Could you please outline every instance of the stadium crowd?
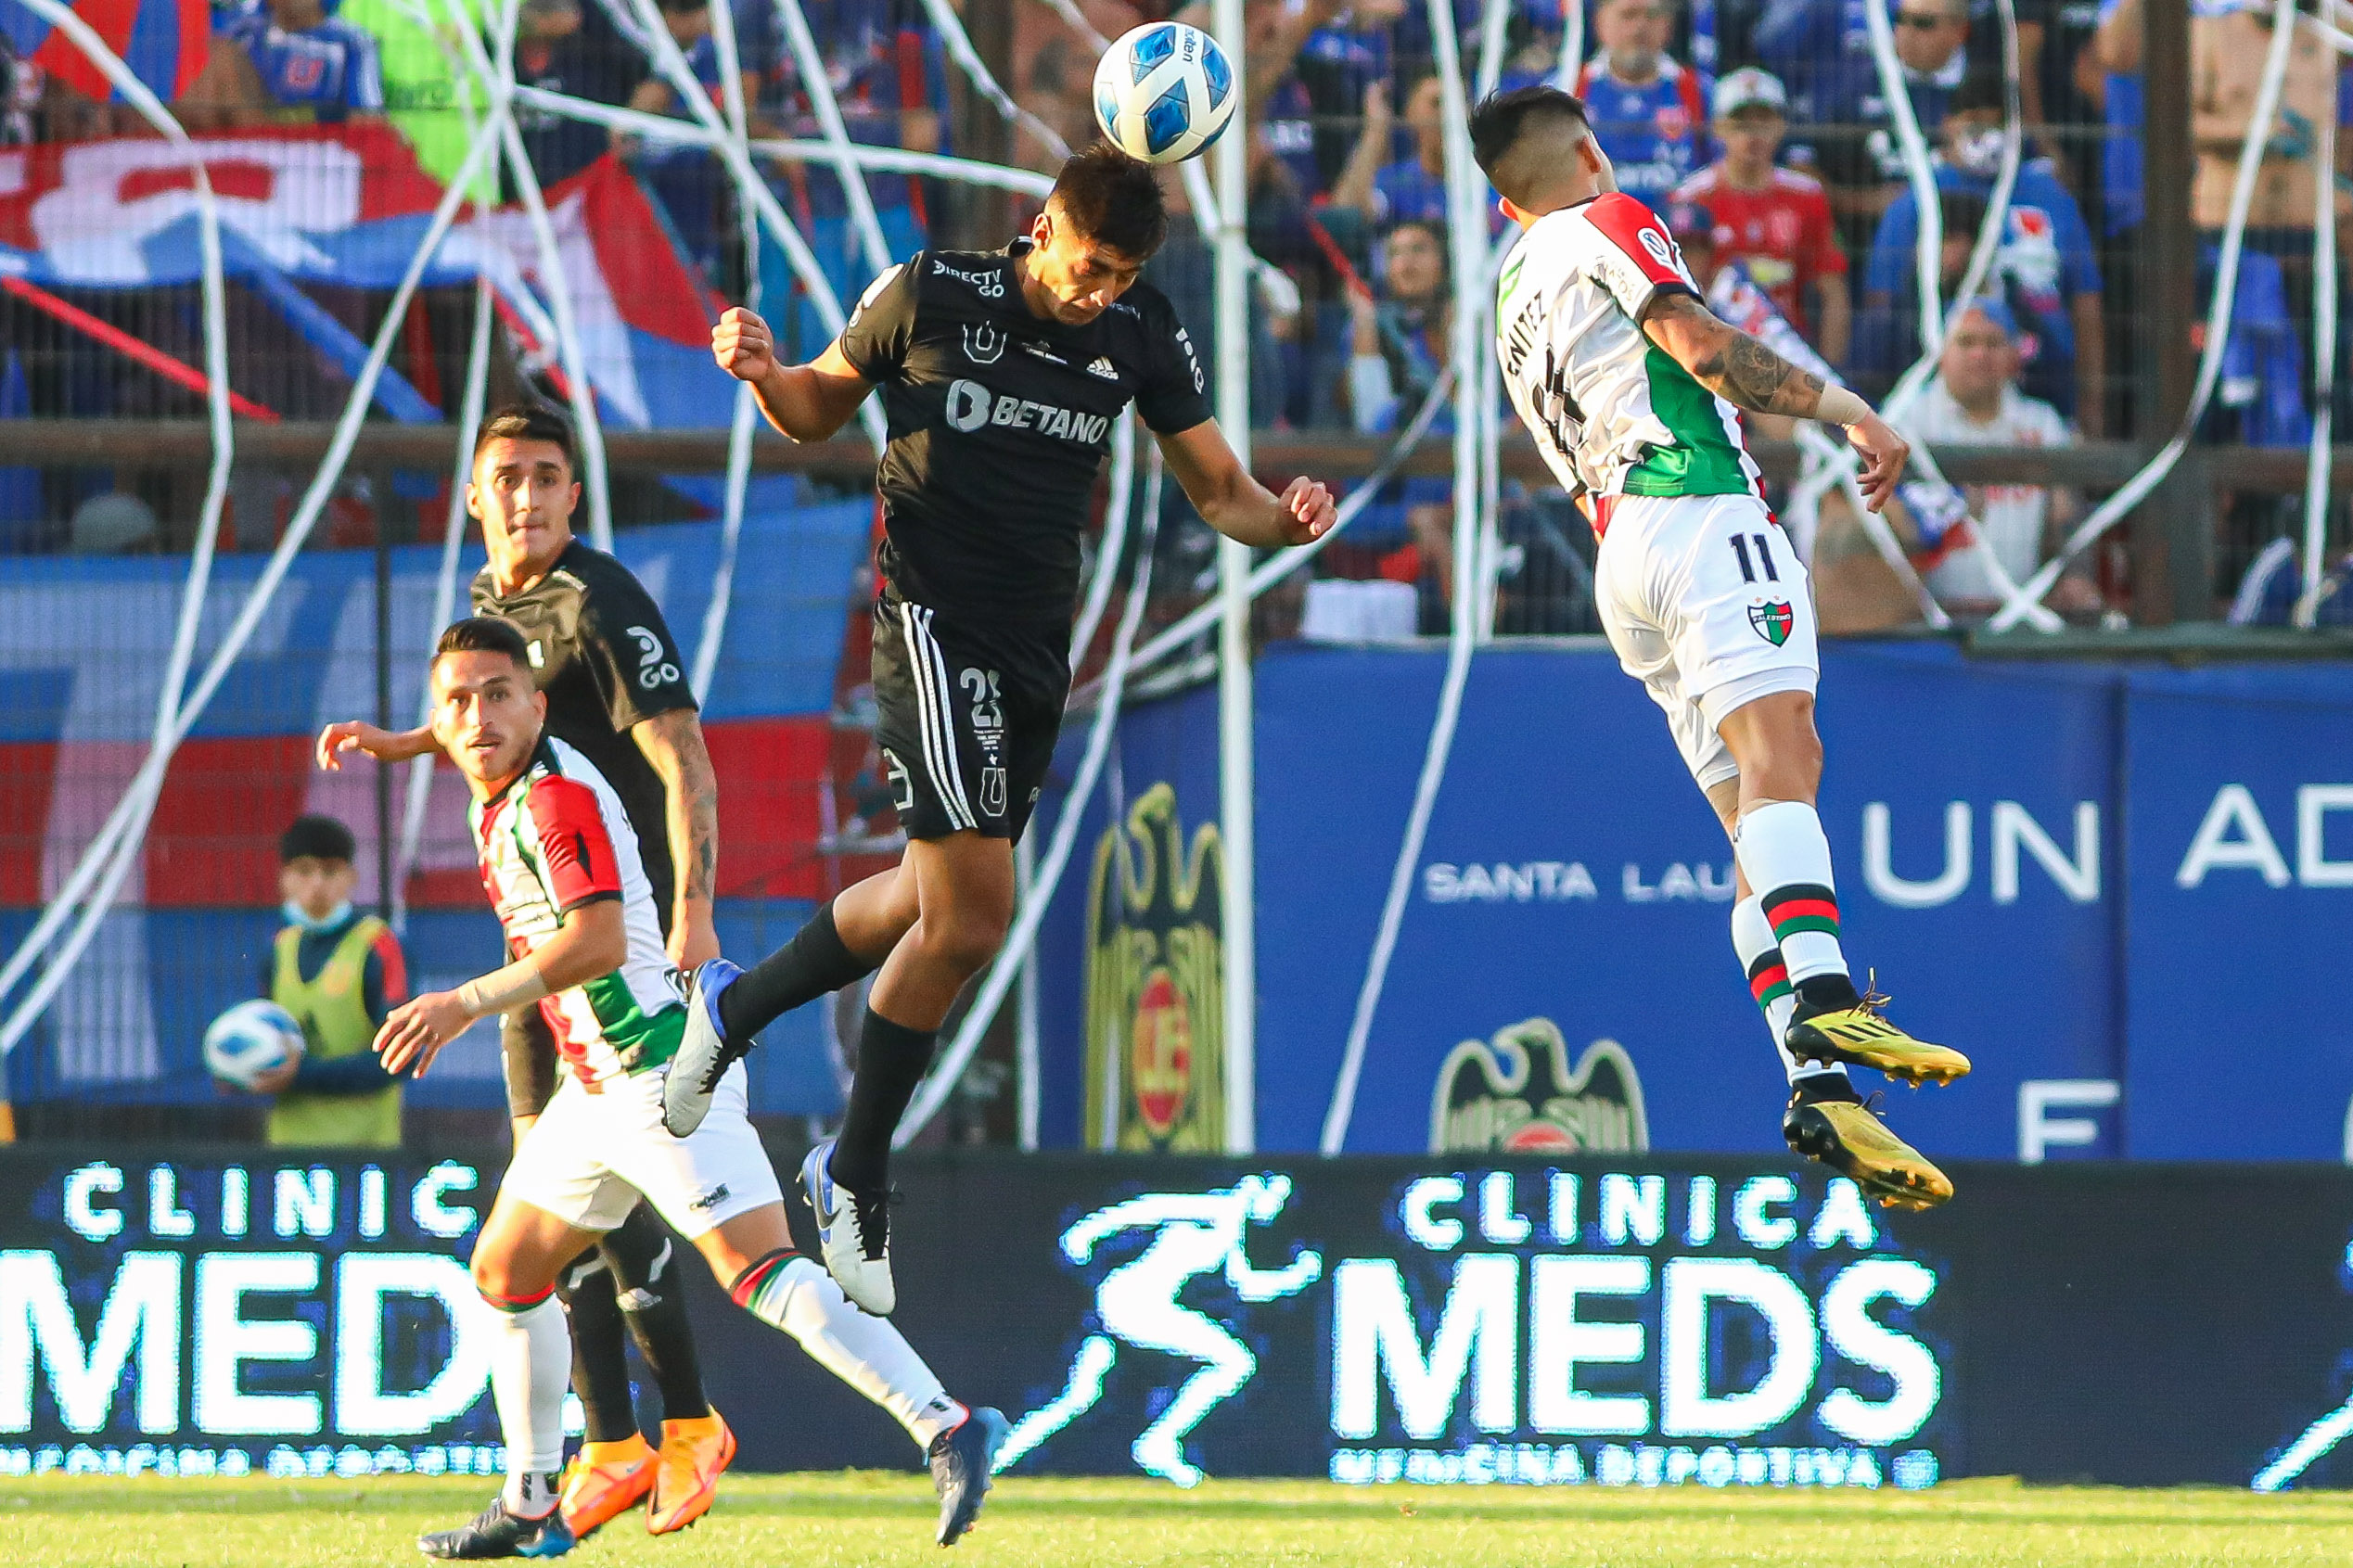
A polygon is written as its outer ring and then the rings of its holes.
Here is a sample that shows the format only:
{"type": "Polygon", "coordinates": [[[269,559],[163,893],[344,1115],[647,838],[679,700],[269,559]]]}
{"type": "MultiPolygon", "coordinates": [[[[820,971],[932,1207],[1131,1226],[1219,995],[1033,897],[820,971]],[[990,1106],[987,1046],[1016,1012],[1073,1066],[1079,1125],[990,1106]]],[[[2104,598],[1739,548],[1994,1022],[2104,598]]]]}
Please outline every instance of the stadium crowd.
{"type": "MultiPolygon", "coordinates": [[[[1594,0],[1583,19],[1587,59],[1574,76],[1624,188],[1669,216],[1687,251],[1704,249],[1717,296],[1780,324],[1859,391],[1880,398],[1921,352],[1916,244],[1921,217],[1862,0],[1594,0]]],[[[1377,433],[1402,426],[1436,385],[1449,351],[1442,100],[1423,0],[1251,0],[1248,9],[1249,242],[1293,287],[1260,290],[1252,404],[1260,427],[1377,433]]],[[[1964,305],[1976,329],[1997,335],[2000,414],[1938,426],[1944,439],[2014,444],[2153,434],[2135,397],[2153,335],[2138,315],[2141,0],[2014,0],[2026,154],[1983,300],[1964,305]]],[[[467,147],[468,70],[447,9],[411,0],[243,0],[214,7],[210,55],[174,106],[191,128],[388,121],[436,179],[453,178],[467,147]]],[[[2308,439],[2315,129],[2353,107],[2327,45],[2300,38],[2277,128],[2267,137],[2231,366],[2206,434],[2217,440],[2294,446],[2308,439]]],[[[1991,0],[1885,0],[1909,112],[1926,141],[1943,236],[1941,287],[1958,285],[2001,163],[2007,102],[2001,27],[1991,0]]],[[[803,0],[812,46],[854,140],[948,153],[994,113],[956,78],[923,0],[803,0]]],[[[652,26],[665,29],[703,90],[722,96],[711,0],[522,0],[514,53],[518,82],[654,115],[684,115],[671,82],[649,62],[652,26]]],[[[736,294],[746,271],[733,188],[715,154],[524,107],[522,139],[543,187],[618,153],[657,201],[686,257],[718,295],[736,294]]],[[[998,19],[1019,108],[1074,146],[1094,134],[1088,89],[1098,40],[1170,12],[1164,0],[1032,1],[998,19]]],[[[2253,0],[2193,0],[2195,222],[2219,231],[2263,57],[2270,8],[2253,0]]],[[[1451,502],[1444,481],[1405,478],[1393,484],[1326,570],[1417,584],[1424,627],[1445,617],[1451,502]]],[[[753,134],[813,139],[824,133],[797,51],[768,0],[735,0],[731,15],[753,134]]],[[[1507,562],[1528,574],[1519,631],[1571,630],[1575,519],[1540,498],[1514,495],[1504,523],[1507,562]]],[[[0,32],[0,144],[135,131],[126,108],[92,102],[7,46],[0,32]]],[[[1005,212],[930,180],[876,174],[868,186],[893,246],[995,244],[1005,212]]],[[[846,294],[865,281],[843,187],[829,167],[772,159],[773,186],[846,294]]],[[[1564,0],[1515,0],[1504,42],[1502,86],[1554,78],[1561,70],[1564,0]]],[[[1185,319],[1206,332],[1211,319],[1208,250],[1183,223],[1153,271],[1185,319]]],[[[119,412],[102,395],[26,364],[0,394],[43,412],[119,412]]],[[[1048,169],[1054,151],[1026,128],[974,151],[1048,169]]],[[[1942,569],[1933,521],[1898,516],[1927,570],[1942,569]]],[[[813,353],[823,329],[805,304],[787,330],[794,349],[813,353]]],[[[1477,57],[1479,0],[1454,0],[1467,54],[1477,57]]],[[[2031,570],[2040,543],[2001,547],[2012,578],[2031,570]]],[[[1972,406],[1947,376],[1928,403],[1937,412],[1972,406]]],[[[1178,529],[1168,548],[1202,554],[1207,540],[1178,529]]],[[[2037,515],[2064,516],[2065,499],[2043,496],[2037,515]]],[[[1172,13],[1206,27],[1206,2],[1172,13]]]]}

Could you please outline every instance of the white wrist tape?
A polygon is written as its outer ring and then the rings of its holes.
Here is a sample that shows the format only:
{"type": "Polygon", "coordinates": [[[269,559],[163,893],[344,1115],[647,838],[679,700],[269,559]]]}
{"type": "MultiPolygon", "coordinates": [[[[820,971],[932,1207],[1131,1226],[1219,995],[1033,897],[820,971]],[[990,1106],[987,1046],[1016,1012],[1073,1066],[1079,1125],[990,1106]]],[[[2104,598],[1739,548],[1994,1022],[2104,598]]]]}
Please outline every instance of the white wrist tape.
{"type": "Polygon", "coordinates": [[[527,956],[505,967],[465,983],[456,992],[462,1004],[477,1017],[504,1013],[515,1007],[537,1001],[550,994],[532,957],[527,956]]]}
{"type": "Polygon", "coordinates": [[[1867,402],[1850,389],[1842,386],[1833,386],[1825,389],[1820,399],[1815,417],[1820,421],[1844,427],[1852,426],[1869,415],[1872,411],[1867,402]]]}

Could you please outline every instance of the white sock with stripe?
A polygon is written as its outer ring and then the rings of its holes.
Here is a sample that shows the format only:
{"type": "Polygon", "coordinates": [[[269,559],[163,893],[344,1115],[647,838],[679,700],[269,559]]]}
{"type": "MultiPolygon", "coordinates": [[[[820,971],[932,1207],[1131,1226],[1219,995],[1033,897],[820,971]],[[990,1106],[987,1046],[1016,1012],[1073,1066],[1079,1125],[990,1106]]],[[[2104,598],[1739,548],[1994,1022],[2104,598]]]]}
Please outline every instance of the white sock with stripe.
{"type": "Polygon", "coordinates": [[[569,1384],[571,1351],[568,1320],[552,1289],[528,1305],[483,1297],[494,1323],[491,1353],[491,1383],[506,1448],[508,1475],[504,1496],[509,1511],[524,1517],[543,1517],[556,1505],[552,1478],[562,1469],[564,1438],[561,1404],[569,1384]]]}
{"type": "Polygon", "coordinates": [[[890,1414],[925,1450],[936,1436],[961,1424],[969,1413],[965,1406],[948,1396],[939,1378],[888,1319],[866,1314],[850,1304],[828,1272],[807,1257],[779,1252],[752,1264],[735,1283],[730,1294],[750,1314],[793,1336],[812,1358],[890,1414]]]}
{"type": "Polygon", "coordinates": [[[1794,987],[1820,975],[1849,974],[1839,938],[1839,923],[1829,847],[1814,807],[1801,802],[1775,801],[1755,807],[1740,817],[1733,837],[1740,867],[1756,895],[1794,987]]]}
{"type": "Polygon", "coordinates": [[[1763,914],[1761,899],[1754,894],[1735,905],[1731,921],[1733,943],[1754,997],[1763,1013],[1775,1052],[1783,1062],[1787,1080],[1795,1087],[1801,1078],[1846,1077],[1844,1066],[1835,1064],[1801,1063],[1788,1052],[1784,1039],[1797,1001],[1771,925],[1763,914]]]}

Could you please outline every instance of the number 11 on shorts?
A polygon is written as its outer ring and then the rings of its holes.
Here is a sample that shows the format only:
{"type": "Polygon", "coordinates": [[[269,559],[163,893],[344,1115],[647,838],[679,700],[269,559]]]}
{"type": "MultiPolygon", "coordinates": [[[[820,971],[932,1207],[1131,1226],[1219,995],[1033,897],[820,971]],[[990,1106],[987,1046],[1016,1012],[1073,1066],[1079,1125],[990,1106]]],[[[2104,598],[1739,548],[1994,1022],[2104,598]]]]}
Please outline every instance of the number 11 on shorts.
{"type": "Polygon", "coordinates": [[[1772,559],[1767,537],[1761,533],[1746,536],[1736,533],[1731,536],[1730,542],[1738,558],[1745,580],[1750,582],[1758,581],[1758,567],[1761,567],[1765,580],[1778,582],[1778,573],[1772,559]],[[1749,547],[1752,541],[1755,548],[1755,557],[1753,565],[1749,547]]]}

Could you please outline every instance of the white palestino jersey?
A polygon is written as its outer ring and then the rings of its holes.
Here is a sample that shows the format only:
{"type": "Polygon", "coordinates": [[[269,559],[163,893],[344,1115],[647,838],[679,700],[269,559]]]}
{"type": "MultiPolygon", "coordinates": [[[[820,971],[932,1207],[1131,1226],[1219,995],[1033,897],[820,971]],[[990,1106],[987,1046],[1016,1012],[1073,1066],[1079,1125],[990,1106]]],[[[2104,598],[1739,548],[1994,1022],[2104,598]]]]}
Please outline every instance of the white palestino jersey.
{"type": "Polygon", "coordinates": [[[1525,231],[1503,265],[1499,281],[1497,348],[1511,402],[1564,488],[1595,497],[1757,494],[1759,471],[1745,451],[1737,408],[1707,389],[1642,331],[1643,312],[1663,292],[1699,293],[1659,220],[1635,198],[1614,191],[1544,216],[1525,231]]]}
{"type": "Polygon", "coordinates": [[[471,803],[467,816],[477,847],[480,874],[513,956],[521,958],[554,938],[565,915],[585,905],[607,899],[621,902],[628,954],[620,968],[540,1001],[565,1067],[586,1086],[664,1064],[676,1054],[686,1015],[675,990],[636,837],[616,792],[580,751],[552,736],[544,736],[521,772],[498,797],[471,803]]]}

